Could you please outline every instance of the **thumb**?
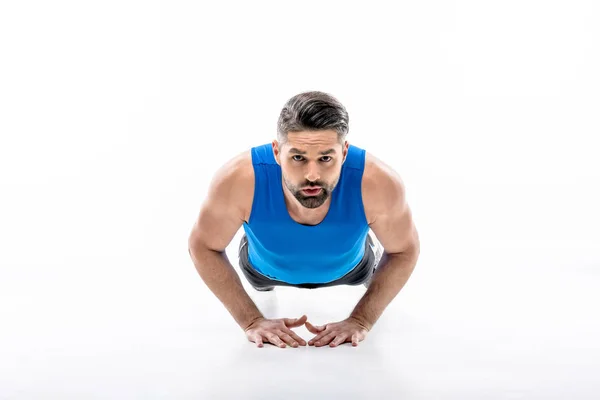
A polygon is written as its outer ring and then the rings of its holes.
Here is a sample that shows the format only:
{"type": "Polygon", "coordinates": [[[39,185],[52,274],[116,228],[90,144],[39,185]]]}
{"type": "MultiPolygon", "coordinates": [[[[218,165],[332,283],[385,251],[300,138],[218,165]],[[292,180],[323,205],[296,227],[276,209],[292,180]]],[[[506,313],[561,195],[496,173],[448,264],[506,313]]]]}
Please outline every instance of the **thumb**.
{"type": "Polygon", "coordinates": [[[325,325],[319,326],[315,326],[311,324],[311,323],[307,321],[305,325],[306,325],[307,329],[312,333],[314,333],[316,334],[323,331],[326,327],[325,325]]]}
{"type": "Polygon", "coordinates": [[[292,318],[284,318],[283,320],[286,326],[289,327],[298,327],[303,325],[307,319],[307,315],[303,315],[302,317],[294,319],[292,318]]]}

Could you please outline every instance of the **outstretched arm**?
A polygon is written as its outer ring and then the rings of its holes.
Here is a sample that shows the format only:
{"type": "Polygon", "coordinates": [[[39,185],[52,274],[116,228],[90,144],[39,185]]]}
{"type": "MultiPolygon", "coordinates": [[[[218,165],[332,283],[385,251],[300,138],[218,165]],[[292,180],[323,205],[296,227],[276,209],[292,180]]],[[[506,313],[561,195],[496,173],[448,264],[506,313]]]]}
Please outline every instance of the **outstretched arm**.
{"type": "Polygon", "coordinates": [[[254,180],[248,178],[246,171],[251,169],[244,165],[245,159],[240,157],[229,162],[219,169],[213,178],[206,198],[188,239],[189,253],[200,276],[216,297],[220,300],[243,330],[256,320],[264,317],[243,287],[241,280],[231,264],[225,252],[226,248],[243,223],[244,217],[244,204],[251,200],[253,190],[247,190],[246,182],[254,180]]]}
{"type": "Polygon", "coordinates": [[[370,182],[365,182],[363,189],[363,197],[371,228],[384,248],[384,252],[371,280],[369,287],[350,315],[350,318],[355,320],[366,329],[370,330],[384,310],[404,286],[415,268],[420,251],[420,244],[417,230],[413,222],[411,210],[406,201],[405,189],[401,178],[393,171],[385,166],[376,167],[370,178],[370,182]]]}

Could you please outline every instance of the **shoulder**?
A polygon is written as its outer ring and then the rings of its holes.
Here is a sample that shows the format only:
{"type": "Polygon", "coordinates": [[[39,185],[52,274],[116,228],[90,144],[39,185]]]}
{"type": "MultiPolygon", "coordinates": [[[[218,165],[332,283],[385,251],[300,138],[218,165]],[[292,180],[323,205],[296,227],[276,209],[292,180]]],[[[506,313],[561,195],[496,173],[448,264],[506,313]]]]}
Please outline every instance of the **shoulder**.
{"type": "Polygon", "coordinates": [[[403,181],[399,174],[391,167],[371,153],[366,152],[365,157],[365,164],[362,181],[362,192],[363,202],[368,223],[370,225],[376,221],[378,215],[383,214],[387,211],[405,202],[405,186],[403,181]]]}
{"type": "Polygon", "coordinates": [[[223,164],[214,174],[210,187],[210,192],[214,198],[234,208],[241,214],[241,218],[246,221],[251,209],[252,201],[254,193],[254,172],[252,160],[251,150],[246,150],[236,155],[223,164]]]}

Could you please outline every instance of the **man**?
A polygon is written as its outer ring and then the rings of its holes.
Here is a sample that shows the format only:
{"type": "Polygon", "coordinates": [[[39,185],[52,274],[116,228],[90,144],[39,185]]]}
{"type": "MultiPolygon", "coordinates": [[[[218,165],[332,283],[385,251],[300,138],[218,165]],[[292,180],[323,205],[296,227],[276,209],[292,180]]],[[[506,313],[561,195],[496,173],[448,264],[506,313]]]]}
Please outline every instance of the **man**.
{"type": "Polygon", "coordinates": [[[332,96],[322,92],[305,92],[292,97],[284,106],[279,117],[277,139],[269,144],[255,147],[231,159],[216,172],[189,238],[189,252],[199,274],[209,288],[220,300],[245,332],[248,340],[260,347],[266,342],[280,347],[306,345],[305,341],[290,329],[304,325],[316,336],[307,344],[319,346],[329,345],[333,347],[349,341],[355,347],[362,341],[386,307],[406,283],[415,267],[420,250],[420,243],[406,199],[403,181],[391,168],[371,154],[347,142],[348,115],[342,104],[332,96]],[[256,290],[273,290],[274,286],[290,286],[310,289],[336,285],[365,285],[368,289],[346,320],[314,327],[304,314],[301,318],[266,319],[247,294],[238,275],[228,260],[225,250],[242,225],[245,232],[239,247],[240,267],[246,278],[256,290]],[[376,243],[369,234],[370,229],[384,248],[375,249],[376,243]]]}

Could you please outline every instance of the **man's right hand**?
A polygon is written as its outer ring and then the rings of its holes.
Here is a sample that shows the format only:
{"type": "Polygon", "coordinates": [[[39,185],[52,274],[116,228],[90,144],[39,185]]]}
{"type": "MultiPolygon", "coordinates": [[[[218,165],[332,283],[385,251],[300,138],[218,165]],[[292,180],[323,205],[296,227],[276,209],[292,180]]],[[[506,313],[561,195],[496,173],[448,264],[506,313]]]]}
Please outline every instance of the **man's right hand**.
{"type": "Polygon", "coordinates": [[[298,347],[299,344],[305,346],[306,342],[289,328],[298,327],[304,325],[307,320],[307,316],[303,315],[302,317],[295,319],[290,318],[272,319],[261,318],[253,322],[244,330],[247,336],[249,341],[256,343],[257,347],[263,347],[263,341],[267,342],[282,348],[286,348],[286,343],[292,347],[298,347]]]}

